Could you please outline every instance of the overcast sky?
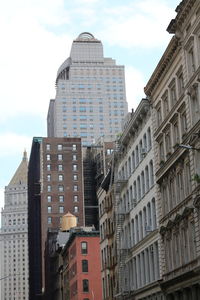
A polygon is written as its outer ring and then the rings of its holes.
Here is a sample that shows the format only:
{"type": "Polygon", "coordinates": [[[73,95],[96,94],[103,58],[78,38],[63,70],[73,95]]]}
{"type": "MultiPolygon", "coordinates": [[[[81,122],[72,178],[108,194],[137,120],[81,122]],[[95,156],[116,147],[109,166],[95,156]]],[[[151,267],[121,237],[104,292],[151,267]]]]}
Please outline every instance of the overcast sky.
{"type": "Polygon", "coordinates": [[[0,189],[0,207],[3,206],[4,188],[10,181],[16,169],[21,161],[24,149],[26,148],[29,156],[32,136],[46,136],[46,118],[49,100],[55,97],[55,82],[57,70],[62,63],[69,55],[72,42],[80,33],[86,31],[90,32],[98,39],[102,41],[104,48],[104,56],[116,59],[117,64],[125,64],[127,100],[129,105],[129,110],[136,107],[138,103],[144,95],[143,89],[162,55],[171,37],[166,31],[168,25],[171,19],[175,17],[175,9],[180,0],[16,0],[1,1],[0,18],[0,37],[1,41],[0,54],[0,189]]]}

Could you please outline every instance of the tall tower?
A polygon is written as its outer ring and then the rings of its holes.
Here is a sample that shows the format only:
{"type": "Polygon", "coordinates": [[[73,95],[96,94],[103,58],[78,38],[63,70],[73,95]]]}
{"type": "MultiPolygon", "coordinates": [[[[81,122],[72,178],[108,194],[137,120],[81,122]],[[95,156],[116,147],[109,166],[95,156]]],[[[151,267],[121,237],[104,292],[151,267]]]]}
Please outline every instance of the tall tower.
{"type": "Polygon", "coordinates": [[[84,226],[84,220],[83,186],[82,169],[82,163],[81,138],[52,138],[34,137],[31,150],[28,174],[28,218],[29,240],[29,288],[30,286],[29,297],[30,300],[36,300],[41,298],[45,291],[45,245],[47,238],[48,229],[50,230],[59,229],[61,225],[61,219],[68,211],[73,213],[77,218],[77,222],[78,226],[84,226]]]}
{"type": "Polygon", "coordinates": [[[5,204],[1,214],[2,216],[2,227],[0,235],[1,251],[0,263],[1,269],[1,299],[16,300],[27,300],[29,292],[28,281],[28,236],[27,213],[27,180],[28,164],[26,151],[24,153],[23,158],[16,172],[10,182],[5,188],[5,204]]]}
{"type": "Polygon", "coordinates": [[[128,111],[126,99],[125,87],[124,66],[116,65],[115,59],[103,57],[103,46],[100,40],[98,40],[90,33],[84,32],[79,35],[77,39],[73,41],[71,49],[70,57],[65,60],[58,70],[56,81],[56,98],[50,101],[47,121],[49,137],[82,137],[82,145],[91,145],[95,140],[101,136],[107,136],[112,141],[121,130],[121,123],[128,111]]]}

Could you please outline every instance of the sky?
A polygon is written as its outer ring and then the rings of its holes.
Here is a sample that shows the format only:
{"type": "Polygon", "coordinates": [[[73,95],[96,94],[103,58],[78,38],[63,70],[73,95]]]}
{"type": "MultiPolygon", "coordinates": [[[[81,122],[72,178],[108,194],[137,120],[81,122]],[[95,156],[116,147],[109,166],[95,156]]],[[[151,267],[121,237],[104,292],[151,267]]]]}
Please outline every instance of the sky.
{"type": "Polygon", "coordinates": [[[102,41],[104,48],[104,56],[116,59],[117,64],[125,65],[126,91],[129,110],[135,108],[144,95],[143,89],[155,68],[172,36],[166,30],[171,19],[175,17],[175,9],[181,0],[17,0],[1,1],[0,18],[0,39],[1,43],[0,50],[0,209],[4,205],[4,188],[10,181],[22,159],[24,148],[29,154],[33,136],[46,136],[46,118],[50,99],[55,97],[55,81],[58,68],[69,55],[72,42],[82,32],[90,32],[98,39],[102,41]]]}

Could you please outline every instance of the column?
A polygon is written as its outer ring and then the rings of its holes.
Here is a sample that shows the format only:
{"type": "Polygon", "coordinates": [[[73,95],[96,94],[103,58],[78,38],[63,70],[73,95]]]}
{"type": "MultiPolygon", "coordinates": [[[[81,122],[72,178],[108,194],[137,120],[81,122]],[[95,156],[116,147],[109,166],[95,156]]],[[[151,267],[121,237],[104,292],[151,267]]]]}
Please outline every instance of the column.
{"type": "Polygon", "coordinates": [[[153,280],[153,265],[151,251],[149,246],[148,251],[149,263],[149,267],[150,281],[151,283],[153,280]]]}

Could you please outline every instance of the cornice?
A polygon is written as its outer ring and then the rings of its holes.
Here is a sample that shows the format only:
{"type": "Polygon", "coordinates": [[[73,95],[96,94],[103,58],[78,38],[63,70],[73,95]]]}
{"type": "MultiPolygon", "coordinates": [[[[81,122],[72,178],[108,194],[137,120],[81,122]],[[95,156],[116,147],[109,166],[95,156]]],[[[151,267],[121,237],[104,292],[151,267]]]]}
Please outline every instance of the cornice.
{"type": "Polygon", "coordinates": [[[173,36],[171,40],[168,45],[168,46],[160,60],[156,68],[153,73],[144,89],[145,94],[150,98],[150,102],[151,100],[151,96],[154,90],[168,70],[172,63],[173,59],[176,55],[180,49],[181,46],[180,45],[179,39],[175,36],[173,36]]]}
{"type": "Polygon", "coordinates": [[[180,28],[185,21],[191,11],[192,6],[193,6],[196,1],[197,0],[182,0],[180,4],[177,7],[175,11],[178,12],[174,20],[173,18],[167,28],[167,31],[174,34],[177,30],[179,28],[180,28]]]}

